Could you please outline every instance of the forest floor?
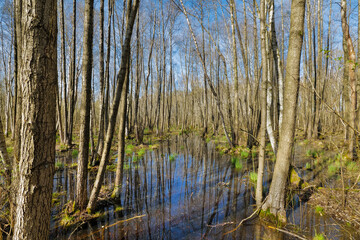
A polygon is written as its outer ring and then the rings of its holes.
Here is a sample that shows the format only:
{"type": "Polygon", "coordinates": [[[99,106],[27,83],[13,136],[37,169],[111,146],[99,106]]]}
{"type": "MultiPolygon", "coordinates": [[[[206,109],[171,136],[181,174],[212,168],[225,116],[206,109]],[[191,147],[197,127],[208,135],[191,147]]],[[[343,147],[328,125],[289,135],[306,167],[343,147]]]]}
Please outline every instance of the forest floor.
{"type": "MultiPolygon", "coordinates": [[[[312,189],[306,200],[315,210],[320,216],[329,216],[345,231],[349,232],[350,236],[360,236],[360,213],[359,209],[360,201],[360,161],[352,161],[347,153],[347,145],[340,134],[330,134],[318,140],[310,140],[304,139],[302,132],[298,131],[296,136],[292,166],[298,174],[307,184],[302,186],[303,189],[292,189],[292,193],[312,189]]],[[[186,130],[182,131],[173,129],[171,132],[159,136],[147,130],[144,135],[143,144],[138,144],[134,137],[127,138],[125,151],[128,156],[132,155],[140,158],[144,155],[146,150],[154,149],[159,147],[159,143],[169,138],[174,135],[189,135],[190,133],[198,135],[202,135],[206,142],[214,141],[217,151],[221,154],[232,156],[231,160],[236,164],[236,159],[256,159],[258,151],[256,147],[249,149],[245,146],[241,146],[234,148],[230,148],[224,135],[203,135],[201,131],[193,130],[186,130]]],[[[70,202],[62,205],[62,209],[57,217],[62,222],[64,226],[71,226],[83,224],[84,222],[103,217],[100,212],[90,215],[85,213],[81,214],[73,209],[73,203],[70,202]]],[[[60,139],[58,137],[56,147],[58,155],[65,152],[71,152],[72,157],[76,158],[78,151],[78,138],[74,137],[73,141],[75,144],[70,148],[60,143],[60,139]]],[[[110,189],[102,188],[100,196],[99,209],[110,204],[116,205],[116,203],[111,201],[111,193],[110,189]]],[[[114,138],[112,146],[112,157],[106,171],[115,171],[116,167],[117,138],[114,138]]],[[[266,151],[267,161],[275,162],[275,156],[269,143],[266,147],[266,151]]],[[[57,162],[55,166],[57,171],[60,171],[66,167],[75,169],[77,165],[75,162],[65,167],[63,163],[57,162]]],[[[13,150],[12,143],[8,138],[7,140],[8,152],[11,154],[13,150]]],[[[56,205],[59,197],[56,193],[53,196],[53,204],[56,205]]],[[[253,171],[256,175],[256,161],[253,160],[253,171]]],[[[97,166],[89,167],[89,171],[96,172],[97,166]]],[[[6,216],[0,216],[0,218],[6,219],[6,216]]]]}
{"type": "MultiPolygon", "coordinates": [[[[315,209],[315,212],[321,216],[327,216],[332,218],[341,229],[349,233],[349,236],[357,240],[360,236],[360,213],[359,209],[360,205],[360,160],[354,161],[350,159],[348,152],[348,146],[342,135],[338,133],[329,134],[316,140],[309,140],[304,138],[303,132],[297,130],[292,162],[292,166],[305,184],[296,188],[289,187],[289,194],[288,198],[295,193],[298,194],[315,209]]],[[[241,157],[257,156],[257,148],[249,149],[244,146],[234,148],[230,148],[224,136],[211,137],[215,142],[220,153],[233,155],[241,157]]],[[[270,143],[266,147],[266,155],[268,161],[275,161],[276,157],[273,152],[270,143]]],[[[293,180],[289,179],[290,183],[293,180]]]]}

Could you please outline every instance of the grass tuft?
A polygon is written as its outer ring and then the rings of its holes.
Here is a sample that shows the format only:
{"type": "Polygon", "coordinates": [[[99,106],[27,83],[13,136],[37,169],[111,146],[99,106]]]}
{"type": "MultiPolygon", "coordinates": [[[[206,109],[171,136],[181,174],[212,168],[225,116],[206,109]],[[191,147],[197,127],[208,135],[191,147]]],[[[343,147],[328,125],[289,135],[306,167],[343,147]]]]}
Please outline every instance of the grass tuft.
{"type": "Polygon", "coordinates": [[[79,152],[77,149],[74,149],[72,152],[72,157],[75,158],[78,156],[79,152]]]}
{"type": "Polygon", "coordinates": [[[60,171],[64,170],[64,164],[61,162],[56,162],[55,165],[55,169],[56,171],[60,171]]]}

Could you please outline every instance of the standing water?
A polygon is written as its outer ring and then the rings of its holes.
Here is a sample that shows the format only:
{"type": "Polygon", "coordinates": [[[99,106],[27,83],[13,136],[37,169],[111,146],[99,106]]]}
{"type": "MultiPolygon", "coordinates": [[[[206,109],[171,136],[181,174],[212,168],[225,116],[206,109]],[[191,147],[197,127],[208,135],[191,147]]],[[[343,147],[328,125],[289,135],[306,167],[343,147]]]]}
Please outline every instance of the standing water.
{"type": "MultiPolygon", "coordinates": [[[[81,223],[81,227],[74,226],[66,229],[59,225],[59,220],[55,219],[62,206],[75,198],[76,174],[76,167],[65,167],[63,171],[58,171],[54,178],[54,193],[58,200],[53,209],[53,219],[51,225],[51,239],[202,239],[297,239],[287,233],[283,233],[273,229],[257,220],[251,220],[246,222],[237,230],[227,234],[236,227],[241,220],[251,215],[254,210],[254,189],[255,183],[251,180],[250,172],[254,171],[253,166],[257,164],[251,160],[238,158],[233,162],[230,156],[222,155],[216,151],[215,146],[212,142],[207,143],[198,136],[186,137],[182,136],[174,136],[169,140],[162,142],[158,149],[150,150],[141,158],[134,156],[125,158],[121,201],[117,206],[109,204],[104,208],[98,219],[85,223],[81,223]]],[[[317,233],[322,233],[332,239],[347,239],[347,233],[343,230],[330,219],[320,216],[304,203],[295,198],[293,208],[288,211],[288,221],[296,225],[301,235],[306,235],[309,239],[317,233]]],[[[103,184],[105,188],[112,189],[115,178],[115,172],[108,170],[103,184]]],[[[62,161],[67,166],[76,163],[76,159],[70,155],[58,157],[58,161],[62,161]]],[[[97,171],[88,173],[88,192],[90,192],[97,171]]],[[[268,191],[270,182],[269,175],[264,175],[264,190],[268,191]]],[[[267,170],[272,170],[272,162],[268,161],[267,170]]]]}

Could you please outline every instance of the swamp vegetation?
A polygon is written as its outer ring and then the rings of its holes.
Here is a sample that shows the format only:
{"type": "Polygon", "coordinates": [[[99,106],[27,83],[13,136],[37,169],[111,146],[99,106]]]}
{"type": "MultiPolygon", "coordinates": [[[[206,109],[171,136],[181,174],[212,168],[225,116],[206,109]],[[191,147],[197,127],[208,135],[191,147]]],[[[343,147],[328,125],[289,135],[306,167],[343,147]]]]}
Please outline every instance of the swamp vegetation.
{"type": "Polygon", "coordinates": [[[360,84],[360,5],[357,1],[309,0],[255,0],[249,1],[227,0],[123,0],[2,0],[0,4],[0,239],[314,239],[360,239],[360,184],[358,91],[360,84]]]}

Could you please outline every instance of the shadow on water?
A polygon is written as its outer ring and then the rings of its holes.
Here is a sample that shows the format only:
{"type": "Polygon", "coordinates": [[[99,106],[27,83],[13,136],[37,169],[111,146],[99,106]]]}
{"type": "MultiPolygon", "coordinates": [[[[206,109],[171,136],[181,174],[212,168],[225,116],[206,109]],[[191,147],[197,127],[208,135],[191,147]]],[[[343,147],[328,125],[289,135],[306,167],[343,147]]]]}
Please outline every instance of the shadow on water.
{"type": "MultiPolygon", "coordinates": [[[[127,157],[124,166],[124,171],[121,204],[117,206],[110,205],[104,208],[105,215],[92,222],[84,224],[74,232],[74,228],[64,229],[59,226],[58,220],[53,219],[51,223],[51,239],[68,239],[71,233],[71,239],[219,239],[294,239],[290,236],[273,230],[255,220],[247,222],[238,230],[227,235],[225,233],[235,228],[237,223],[252,213],[254,209],[254,185],[249,179],[249,173],[254,170],[252,161],[241,160],[242,169],[236,169],[229,156],[222,155],[215,151],[215,145],[211,142],[207,143],[197,136],[186,137],[174,136],[169,140],[162,143],[159,148],[152,151],[147,151],[143,158],[127,157]]],[[[346,239],[346,234],[329,219],[320,216],[304,203],[295,199],[294,208],[288,212],[288,218],[290,222],[298,225],[303,232],[307,232],[309,236],[315,233],[324,233],[334,239],[346,239]]],[[[76,176],[76,168],[65,167],[63,171],[58,171],[54,178],[54,192],[58,193],[58,202],[53,208],[52,215],[56,216],[64,204],[75,198],[76,176]]],[[[112,190],[116,172],[107,171],[103,185],[112,190]]],[[[75,162],[70,153],[58,157],[57,161],[61,161],[69,166],[75,162]]],[[[88,179],[88,192],[90,192],[96,172],[89,172],[88,179]]],[[[264,181],[265,190],[269,188],[270,177],[265,174],[264,181]]],[[[273,169],[268,164],[267,169],[273,169]]]]}

